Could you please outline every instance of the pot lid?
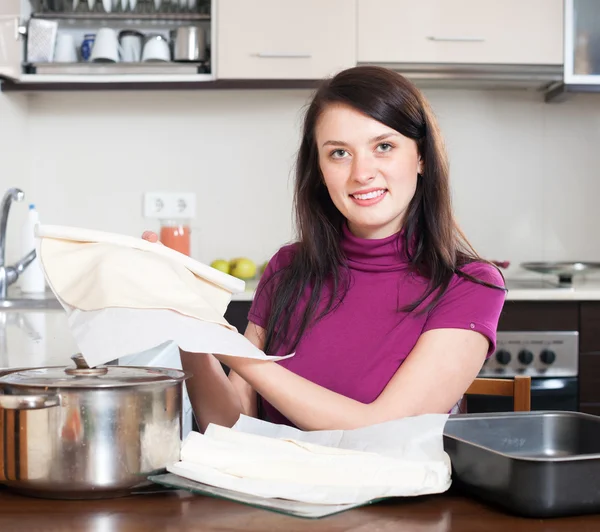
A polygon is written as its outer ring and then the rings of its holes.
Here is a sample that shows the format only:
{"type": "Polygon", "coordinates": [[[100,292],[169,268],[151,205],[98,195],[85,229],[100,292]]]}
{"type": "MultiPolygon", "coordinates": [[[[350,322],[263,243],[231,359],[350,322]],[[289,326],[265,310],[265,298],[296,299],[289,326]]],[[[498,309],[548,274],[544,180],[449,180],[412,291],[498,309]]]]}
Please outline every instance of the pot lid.
{"type": "Polygon", "coordinates": [[[139,386],[182,381],[189,377],[188,373],[175,369],[148,367],[122,366],[101,366],[94,368],[89,368],[81,355],[75,355],[71,358],[76,362],[76,367],[53,367],[18,370],[7,374],[0,378],[0,384],[5,384],[28,387],[61,388],[107,388],[139,386]]]}

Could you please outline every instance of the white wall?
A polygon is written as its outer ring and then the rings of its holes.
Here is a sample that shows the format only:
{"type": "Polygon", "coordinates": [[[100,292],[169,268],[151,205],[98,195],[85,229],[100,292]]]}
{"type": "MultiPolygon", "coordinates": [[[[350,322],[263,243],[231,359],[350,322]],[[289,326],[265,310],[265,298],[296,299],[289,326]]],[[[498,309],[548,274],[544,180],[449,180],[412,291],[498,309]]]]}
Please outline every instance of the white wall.
{"type": "Polygon", "coordinates": [[[157,229],[156,222],[142,218],[142,196],[145,191],[164,190],[192,191],[197,194],[197,216],[193,223],[193,253],[206,262],[218,257],[249,256],[259,261],[268,258],[291,234],[291,189],[290,172],[296,147],[300,108],[305,102],[307,92],[206,92],[162,93],[80,93],[35,96],[30,103],[30,142],[38,148],[31,153],[32,195],[40,206],[40,212],[45,222],[81,226],[138,235],[145,229],[157,229]]]}
{"type": "MultiPolygon", "coordinates": [[[[244,255],[261,262],[292,237],[291,196],[291,171],[298,140],[301,112],[311,92],[300,91],[204,91],[190,92],[64,93],[29,95],[28,121],[22,117],[22,107],[8,101],[9,96],[0,94],[0,116],[4,125],[6,113],[17,123],[17,135],[3,126],[0,130],[4,158],[9,157],[10,178],[19,176],[46,223],[76,225],[137,235],[144,229],[157,227],[142,218],[141,201],[143,191],[176,190],[197,192],[199,214],[194,222],[194,255],[202,261],[244,255]],[[23,160],[29,165],[28,172],[18,172],[23,160]]],[[[459,222],[477,249],[488,258],[518,262],[526,260],[600,260],[600,238],[595,238],[600,219],[600,185],[596,174],[600,165],[600,95],[578,96],[562,104],[545,104],[541,95],[531,92],[431,90],[426,92],[441,123],[450,154],[454,200],[459,222]]],[[[0,183],[4,189],[9,182],[4,171],[0,183]]]]}
{"type": "Polygon", "coordinates": [[[540,95],[528,93],[446,91],[428,93],[442,125],[450,154],[455,206],[459,222],[478,250],[489,259],[508,260],[517,263],[527,260],[600,260],[600,239],[595,236],[600,222],[598,169],[600,164],[600,95],[580,95],[562,104],[544,104],[540,95]]]}
{"type": "MultiPolygon", "coordinates": [[[[31,188],[31,175],[29,165],[29,152],[27,148],[28,128],[28,99],[24,95],[18,94],[7,95],[0,93],[0,200],[8,187],[19,187],[27,190],[31,188]]],[[[11,211],[9,221],[9,233],[7,237],[8,259],[13,261],[19,250],[20,226],[25,219],[26,207],[26,201],[21,204],[17,204],[11,211]]]]}

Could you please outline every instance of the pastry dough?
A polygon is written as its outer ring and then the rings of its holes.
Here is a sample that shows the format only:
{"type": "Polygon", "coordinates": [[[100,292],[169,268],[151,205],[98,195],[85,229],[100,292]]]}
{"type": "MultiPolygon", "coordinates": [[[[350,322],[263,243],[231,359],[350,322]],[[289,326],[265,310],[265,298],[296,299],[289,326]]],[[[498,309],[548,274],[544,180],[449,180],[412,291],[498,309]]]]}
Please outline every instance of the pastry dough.
{"type": "MultiPolygon", "coordinates": [[[[211,424],[203,435],[192,431],[186,438],[182,447],[180,461],[166,466],[169,472],[201,483],[264,497],[275,497],[317,504],[340,504],[359,503],[385,497],[418,495],[445,491],[450,485],[450,465],[445,456],[423,460],[415,460],[412,452],[396,453],[392,456],[379,453],[319,445],[311,442],[285,438],[277,438],[243,432],[211,424]]],[[[400,442],[403,436],[399,435],[392,440],[400,442]]]]}

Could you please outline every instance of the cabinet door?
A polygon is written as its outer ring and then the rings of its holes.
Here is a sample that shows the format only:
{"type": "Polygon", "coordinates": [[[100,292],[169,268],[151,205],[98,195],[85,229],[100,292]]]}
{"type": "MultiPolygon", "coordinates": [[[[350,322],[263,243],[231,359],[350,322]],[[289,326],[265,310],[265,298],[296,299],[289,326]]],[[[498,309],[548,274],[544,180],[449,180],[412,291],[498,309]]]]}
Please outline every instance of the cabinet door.
{"type": "Polygon", "coordinates": [[[319,79],[356,64],[356,0],[264,0],[219,0],[217,4],[217,78],[227,79],[319,79]]]}
{"type": "Polygon", "coordinates": [[[600,83],[600,3],[596,0],[565,0],[565,47],[566,53],[564,71],[565,82],[576,84],[591,84],[596,85],[600,83]]]}
{"type": "Polygon", "coordinates": [[[418,0],[358,0],[358,61],[368,63],[435,63],[559,65],[563,63],[563,0],[418,0]]]}
{"type": "Polygon", "coordinates": [[[24,46],[19,31],[21,8],[20,0],[0,0],[0,78],[16,79],[20,77],[24,46]]]}

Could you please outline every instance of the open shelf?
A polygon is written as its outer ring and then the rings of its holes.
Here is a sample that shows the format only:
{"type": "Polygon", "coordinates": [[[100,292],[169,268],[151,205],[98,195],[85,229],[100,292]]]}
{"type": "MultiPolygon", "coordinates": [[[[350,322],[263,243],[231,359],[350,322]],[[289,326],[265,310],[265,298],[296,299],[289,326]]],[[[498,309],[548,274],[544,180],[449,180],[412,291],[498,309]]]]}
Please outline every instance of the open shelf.
{"type": "Polygon", "coordinates": [[[89,13],[81,12],[39,12],[32,14],[32,18],[51,20],[104,21],[126,21],[130,20],[143,21],[209,21],[211,18],[210,14],[198,13],[179,13],[175,12],[171,13],[138,13],[134,12],[108,13],[101,13],[93,12],[89,13]]]}

